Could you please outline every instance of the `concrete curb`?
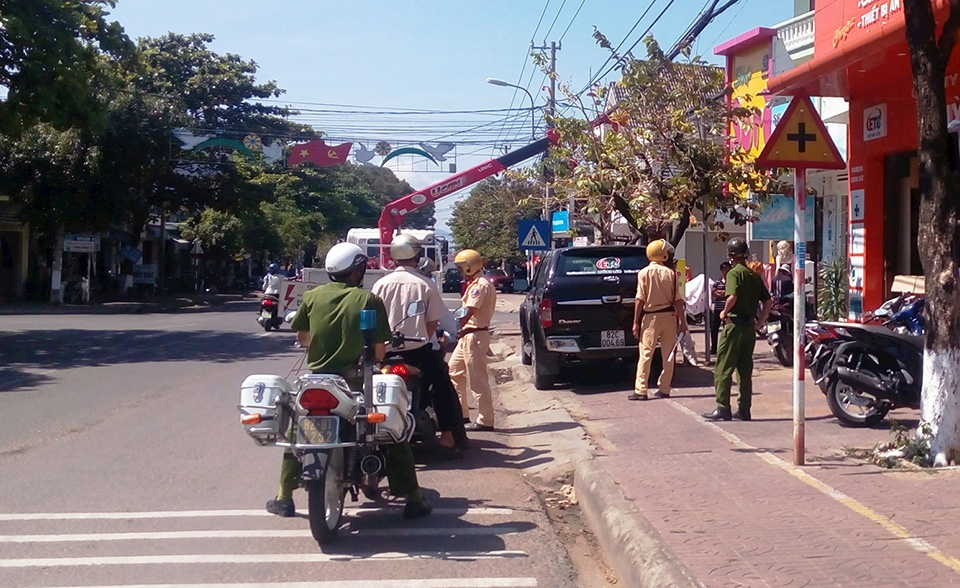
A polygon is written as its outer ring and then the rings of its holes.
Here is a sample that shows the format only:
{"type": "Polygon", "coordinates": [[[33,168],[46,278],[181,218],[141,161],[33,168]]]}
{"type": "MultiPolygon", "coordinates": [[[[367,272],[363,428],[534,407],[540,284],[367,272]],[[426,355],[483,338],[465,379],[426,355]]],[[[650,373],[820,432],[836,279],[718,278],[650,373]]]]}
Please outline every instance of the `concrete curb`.
{"type": "Polygon", "coordinates": [[[662,539],[658,532],[624,495],[605,469],[594,459],[580,461],[576,469],[574,479],[574,488],[584,517],[597,538],[622,584],[626,586],[645,587],[697,587],[702,586],[691,574],[662,539]]]}
{"type": "MultiPolygon", "coordinates": [[[[582,450],[573,449],[574,453],[567,463],[574,472],[574,489],[586,523],[597,538],[612,567],[619,577],[621,585],[640,588],[657,588],[665,586],[691,588],[702,586],[692,575],[663,540],[660,534],[624,494],[609,472],[593,456],[593,450],[587,447],[582,450]]],[[[533,378],[532,369],[514,360],[502,368],[510,370],[513,381],[529,386],[533,378]]],[[[516,355],[513,346],[500,341],[490,344],[494,362],[516,355]]],[[[563,409],[570,421],[576,423],[576,419],[560,406],[553,410],[563,409]]],[[[584,436],[588,435],[581,424],[584,436]]]]}

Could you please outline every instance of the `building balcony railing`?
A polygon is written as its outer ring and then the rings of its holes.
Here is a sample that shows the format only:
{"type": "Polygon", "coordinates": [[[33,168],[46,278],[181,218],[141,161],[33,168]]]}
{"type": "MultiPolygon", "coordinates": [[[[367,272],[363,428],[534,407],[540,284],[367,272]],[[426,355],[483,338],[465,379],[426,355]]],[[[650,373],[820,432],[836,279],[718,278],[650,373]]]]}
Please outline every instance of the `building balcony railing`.
{"type": "Polygon", "coordinates": [[[811,56],[813,51],[815,31],[814,18],[814,11],[809,11],[775,26],[779,37],[783,42],[790,55],[794,59],[811,56]]]}

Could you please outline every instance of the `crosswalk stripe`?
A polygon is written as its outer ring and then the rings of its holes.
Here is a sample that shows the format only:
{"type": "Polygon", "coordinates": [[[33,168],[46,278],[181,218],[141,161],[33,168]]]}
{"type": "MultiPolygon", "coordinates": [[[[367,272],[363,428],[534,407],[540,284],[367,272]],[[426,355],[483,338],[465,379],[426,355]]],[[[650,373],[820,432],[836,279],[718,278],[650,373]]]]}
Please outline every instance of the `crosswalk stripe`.
{"type": "Polygon", "coordinates": [[[418,579],[331,581],[257,583],[163,584],[108,586],[64,587],[68,588],[252,588],[256,587],[271,588],[370,588],[371,584],[379,588],[525,588],[538,586],[537,578],[430,578],[428,579],[418,579]]]}
{"type": "MultiPolygon", "coordinates": [[[[291,538],[312,536],[309,530],[289,530],[265,529],[263,530],[211,530],[151,532],[99,533],[76,534],[0,535],[0,543],[50,543],[149,540],[209,539],[262,538],[291,538]]],[[[416,528],[351,530],[351,534],[357,534],[365,537],[380,536],[466,536],[501,535],[520,533],[519,529],[512,527],[499,526],[493,527],[441,528],[420,527],[416,528]]]]}
{"type": "MultiPolygon", "coordinates": [[[[191,518],[218,517],[270,517],[277,516],[262,510],[204,510],[182,511],[126,512],[55,513],[0,513],[0,521],[61,520],[117,520],[140,519],[191,518]]],[[[434,508],[432,513],[442,515],[465,515],[492,516],[511,515],[514,510],[506,508],[490,508],[478,507],[465,509],[453,508],[434,508]]],[[[368,508],[344,508],[344,514],[350,516],[363,514],[399,512],[403,507],[368,508]]],[[[301,514],[308,514],[304,509],[301,514]]]]}
{"type": "Polygon", "coordinates": [[[512,550],[497,550],[491,551],[437,552],[406,553],[396,552],[387,552],[363,554],[333,554],[315,553],[289,554],[285,553],[271,554],[202,554],[147,556],[116,556],[94,557],[0,559],[0,568],[73,567],[86,566],[138,565],[195,564],[325,563],[334,562],[351,562],[356,563],[373,561],[420,560],[441,559],[447,561],[465,560],[523,558],[528,557],[527,552],[512,550]]]}

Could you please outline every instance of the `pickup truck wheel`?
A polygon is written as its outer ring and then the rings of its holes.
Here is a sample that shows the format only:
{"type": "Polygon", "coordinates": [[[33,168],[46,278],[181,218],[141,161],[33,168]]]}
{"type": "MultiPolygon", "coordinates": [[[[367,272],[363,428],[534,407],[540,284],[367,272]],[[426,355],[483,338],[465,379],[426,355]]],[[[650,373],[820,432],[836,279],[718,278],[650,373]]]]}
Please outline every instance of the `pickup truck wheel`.
{"type": "Polygon", "coordinates": [[[532,365],[531,349],[532,343],[528,340],[528,336],[524,327],[522,319],[521,320],[521,363],[524,365],[532,365]]]}
{"type": "Polygon", "coordinates": [[[531,360],[534,370],[534,387],[539,390],[547,390],[552,389],[556,381],[557,375],[555,371],[550,371],[546,363],[549,362],[548,357],[553,354],[540,348],[534,339],[531,345],[531,360]]]}

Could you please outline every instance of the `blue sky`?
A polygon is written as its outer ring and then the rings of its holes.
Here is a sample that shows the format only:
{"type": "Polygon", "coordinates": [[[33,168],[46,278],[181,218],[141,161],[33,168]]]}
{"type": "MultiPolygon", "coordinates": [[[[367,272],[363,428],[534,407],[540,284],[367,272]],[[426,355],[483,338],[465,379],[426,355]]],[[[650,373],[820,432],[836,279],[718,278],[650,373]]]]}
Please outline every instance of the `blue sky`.
{"type": "MultiPolygon", "coordinates": [[[[529,57],[531,41],[538,45],[560,41],[556,65],[560,82],[579,90],[601,70],[609,54],[592,39],[594,25],[616,45],[631,46],[666,7],[652,32],[661,44],[668,47],[686,30],[703,6],[705,0],[654,0],[646,18],[639,19],[651,3],[646,0],[446,0],[345,1],[309,0],[119,0],[111,16],[122,24],[131,37],[158,36],[170,31],[178,33],[206,32],[215,35],[214,51],[237,53],[259,64],[259,80],[273,80],[287,92],[278,100],[302,111],[301,121],[312,124],[337,141],[364,141],[369,149],[378,140],[388,140],[394,148],[425,142],[450,141],[456,143],[456,162],[460,171],[525,143],[530,133],[530,100],[521,92],[484,83],[489,76],[528,88],[539,109],[546,103],[543,74],[535,70],[529,57]],[[410,113],[408,108],[431,112],[410,113]]],[[[792,1],[742,0],[705,29],[696,51],[712,61],[712,47],[757,26],[771,26],[792,17],[792,1]]],[[[417,188],[442,180],[449,170],[405,156],[394,159],[396,173],[417,188]]],[[[438,219],[445,220],[456,197],[437,202],[438,219]]],[[[634,52],[642,56],[642,43],[634,52]]]]}

